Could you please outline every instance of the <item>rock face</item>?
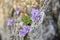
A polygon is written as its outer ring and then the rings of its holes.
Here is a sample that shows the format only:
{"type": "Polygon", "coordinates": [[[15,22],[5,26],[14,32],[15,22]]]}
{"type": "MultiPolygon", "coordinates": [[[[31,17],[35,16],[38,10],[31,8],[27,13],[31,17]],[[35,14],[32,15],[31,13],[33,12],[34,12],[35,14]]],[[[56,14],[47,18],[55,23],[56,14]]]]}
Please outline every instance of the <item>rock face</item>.
{"type": "Polygon", "coordinates": [[[1,1],[1,3],[0,3],[1,5],[0,5],[0,34],[1,34],[1,37],[0,37],[1,39],[0,40],[60,40],[60,0],[54,0],[52,1],[52,0],[39,0],[38,2],[37,0],[29,0],[29,2],[26,0],[26,1],[22,0],[19,1],[19,0],[14,0],[13,1],[11,0],[9,1],[9,0],[3,0],[3,1],[1,1]],[[28,16],[31,16],[31,10],[33,6],[35,8],[36,7],[37,9],[39,9],[40,12],[40,14],[39,14],[40,17],[39,17],[39,20],[35,22],[32,22],[30,31],[26,35],[25,37],[20,37],[18,31],[20,29],[20,26],[22,26],[23,24],[22,20],[21,20],[21,12],[23,12],[23,13],[26,12],[28,16]],[[7,25],[7,20],[8,18],[12,18],[13,19],[13,22],[11,26],[9,26],[7,25]],[[19,8],[19,12],[18,12],[19,14],[17,15],[15,11],[16,11],[16,8],[19,8]],[[27,7],[26,5],[28,5],[27,7]],[[34,1],[34,2],[33,1],[34,1]],[[37,2],[36,1],[37,1],[37,2]],[[21,2],[22,2],[22,3],[21,2]],[[19,4],[20,3],[20,4],[19,4]],[[27,4],[28,3],[28,4],[27,4]],[[31,4],[30,4],[31,3],[31,4]],[[35,4],[34,4],[35,3],[35,4]],[[37,4],[38,3],[38,4],[37,4]],[[16,4],[16,5],[15,5],[16,4]]]}
{"type": "MultiPolygon", "coordinates": [[[[60,26],[60,25],[59,24],[60,24],[60,15],[59,13],[58,22],[58,26],[59,26],[60,26]]],[[[59,27],[59,28],[60,31],[60,27],[59,27]]]]}

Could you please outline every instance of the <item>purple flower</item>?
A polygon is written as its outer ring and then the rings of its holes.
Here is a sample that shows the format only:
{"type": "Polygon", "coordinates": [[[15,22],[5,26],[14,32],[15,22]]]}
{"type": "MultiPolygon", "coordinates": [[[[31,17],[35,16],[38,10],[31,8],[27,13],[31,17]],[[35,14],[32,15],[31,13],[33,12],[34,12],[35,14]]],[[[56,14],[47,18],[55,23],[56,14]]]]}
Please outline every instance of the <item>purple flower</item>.
{"type": "Polygon", "coordinates": [[[21,37],[26,35],[27,31],[26,33],[26,30],[20,30],[18,31],[21,37]]]}
{"type": "Polygon", "coordinates": [[[38,9],[32,8],[31,14],[34,16],[40,15],[39,14],[40,11],[38,9]]]}
{"type": "Polygon", "coordinates": [[[22,30],[20,30],[18,31],[20,35],[21,36],[25,36],[30,29],[30,26],[22,26],[22,30]]]}
{"type": "Polygon", "coordinates": [[[13,19],[9,18],[7,21],[7,25],[11,26],[13,22],[13,19]]]}
{"type": "Polygon", "coordinates": [[[28,32],[30,30],[30,26],[22,26],[22,29],[27,31],[28,32]]]}
{"type": "Polygon", "coordinates": [[[19,14],[19,8],[16,9],[16,14],[19,14]]]}
{"type": "Polygon", "coordinates": [[[31,14],[32,14],[31,20],[34,21],[38,20],[39,18],[39,13],[40,11],[38,9],[32,8],[31,14]]]}

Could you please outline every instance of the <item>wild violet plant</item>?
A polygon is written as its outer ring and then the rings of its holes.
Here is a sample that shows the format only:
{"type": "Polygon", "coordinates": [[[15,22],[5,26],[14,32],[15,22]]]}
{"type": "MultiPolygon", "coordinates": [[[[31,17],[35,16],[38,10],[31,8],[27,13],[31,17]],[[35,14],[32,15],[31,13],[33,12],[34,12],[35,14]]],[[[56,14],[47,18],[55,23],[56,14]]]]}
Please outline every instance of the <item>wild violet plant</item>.
{"type": "Polygon", "coordinates": [[[19,30],[18,31],[20,35],[21,36],[25,36],[29,31],[31,27],[32,22],[35,21],[39,20],[39,15],[40,11],[38,9],[32,8],[31,15],[31,17],[23,15],[22,17],[23,25],[21,28],[23,29],[19,30]]]}
{"type": "MultiPolygon", "coordinates": [[[[23,26],[20,27],[23,29],[18,30],[19,33],[22,38],[23,35],[23,37],[28,33],[31,28],[31,26],[32,22],[38,20],[39,18],[39,13],[40,11],[38,9],[32,8],[31,13],[31,17],[23,15],[22,14],[22,18],[23,26]]],[[[7,23],[8,26],[11,26],[13,22],[13,19],[12,18],[8,18],[7,23]]],[[[17,7],[16,12],[16,14],[19,14],[19,9],[17,7]]]]}
{"type": "MultiPolygon", "coordinates": [[[[23,28],[18,30],[20,36],[22,37],[23,36],[24,37],[29,31],[31,29],[31,25],[33,21],[37,21],[39,19],[39,15],[40,11],[38,9],[32,8],[31,13],[31,17],[27,16],[23,14],[21,18],[22,18],[23,26],[20,27],[23,28]]],[[[8,18],[7,23],[8,26],[11,26],[13,22],[13,19],[12,18],[8,18]]],[[[17,7],[16,12],[16,14],[19,14],[19,9],[17,7]]]]}

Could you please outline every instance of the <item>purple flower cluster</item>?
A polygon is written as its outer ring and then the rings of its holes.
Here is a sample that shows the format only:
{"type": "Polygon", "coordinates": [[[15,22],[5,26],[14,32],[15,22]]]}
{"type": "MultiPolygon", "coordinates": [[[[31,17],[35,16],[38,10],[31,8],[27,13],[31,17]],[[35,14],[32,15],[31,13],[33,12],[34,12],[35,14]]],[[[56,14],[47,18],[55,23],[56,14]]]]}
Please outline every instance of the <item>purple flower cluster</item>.
{"type": "Polygon", "coordinates": [[[40,11],[38,9],[32,8],[31,14],[32,14],[31,20],[34,21],[38,20],[39,19],[39,15],[38,17],[40,11]]]}
{"type": "Polygon", "coordinates": [[[18,31],[20,35],[21,36],[25,36],[28,31],[30,30],[30,26],[22,26],[22,28],[23,29],[19,30],[18,31]]]}
{"type": "Polygon", "coordinates": [[[9,26],[11,26],[13,22],[13,19],[9,18],[8,17],[7,24],[9,26]]]}

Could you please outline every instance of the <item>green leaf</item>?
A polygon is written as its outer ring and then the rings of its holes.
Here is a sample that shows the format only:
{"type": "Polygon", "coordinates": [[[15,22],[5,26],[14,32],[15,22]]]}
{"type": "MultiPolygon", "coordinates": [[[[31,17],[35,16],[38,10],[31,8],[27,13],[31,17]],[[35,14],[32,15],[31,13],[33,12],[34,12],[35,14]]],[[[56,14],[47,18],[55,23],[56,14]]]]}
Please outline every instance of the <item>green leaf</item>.
{"type": "Polygon", "coordinates": [[[26,16],[22,16],[22,20],[24,25],[26,25],[30,24],[31,26],[32,20],[31,22],[30,17],[26,16]]]}

